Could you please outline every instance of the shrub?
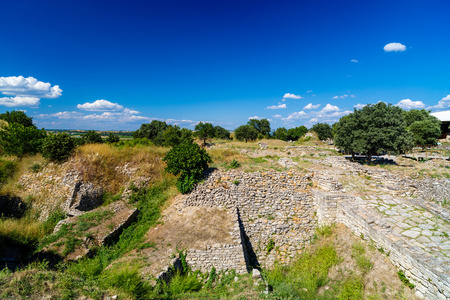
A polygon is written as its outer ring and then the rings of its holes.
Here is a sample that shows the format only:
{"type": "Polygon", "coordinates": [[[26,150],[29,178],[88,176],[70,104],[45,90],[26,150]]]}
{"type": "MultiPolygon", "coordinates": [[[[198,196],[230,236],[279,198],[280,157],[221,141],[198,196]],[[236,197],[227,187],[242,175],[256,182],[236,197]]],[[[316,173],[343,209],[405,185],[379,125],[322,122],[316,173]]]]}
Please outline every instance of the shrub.
{"type": "Polygon", "coordinates": [[[40,130],[32,126],[26,127],[21,124],[17,123],[11,123],[6,127],[2,130],[0,130],[0,143],[3,150],[6,154],[13,155],[22,156],[28,154],[33,154],[38,153],[41,149],[42,142],[46,135],[45,130],[40,130]]]}
{"type": "Polygon", "coordinates": [[[177,186],[181,193],[186,193],[191,190],[194,184],[200,181],[203,177],[203,171],[208,168],[208,163],[212,162],[211,158],[205,150],[200,148],[197,144],[191,143],[183,143],[171,149],[162,160],[167,163],[166,171],[175,175],[181,175],[177,182],[177,186]]]}
{"type": "Polygon", "coordinates": [[[50,135],[44,140],[42,147],[42,155],[46,158],[52,161],[56,162],[60,162],[64,161],[69,158],[72,152],[75,147],[75,143],[73,139],[66,133],[62,133],[58,134],[50,135]]]}
{"type": "Polygon", "coordinates": [[[0,184],[4,183],[10,178],[13,176],[17,169],[17,164],[13,162],[9,161],[0,161],[0,184]]]}
{"type": "Polygon", "coordinates": [[[41,171],[42,167],[39,163],[34,163],[36,164],[33,164],[30,168],[31,171],[35,173],[39,173],[37,172],[41,171]]]}
{"type": "Polygon", "coordinates": [[[83,139],[86,144],[103,143],[103,139],[102,139],[100,134],[93,130],[90,130],[86,132],[86,133],[83,137],[83,139]]]}
{"type": "Polygon", "coordinates": [[[120,138],[119,136],[111,132],[110,133],[109,131],[108,136],[106,140],[107,143],[115,143],[119,142],[120,138]]]}
{"type": "Polygon", "coordinates": [[[233,169],[237,168],[241,166],[240,162],[234,159],[230,162],[230,168],[233,169]]]}

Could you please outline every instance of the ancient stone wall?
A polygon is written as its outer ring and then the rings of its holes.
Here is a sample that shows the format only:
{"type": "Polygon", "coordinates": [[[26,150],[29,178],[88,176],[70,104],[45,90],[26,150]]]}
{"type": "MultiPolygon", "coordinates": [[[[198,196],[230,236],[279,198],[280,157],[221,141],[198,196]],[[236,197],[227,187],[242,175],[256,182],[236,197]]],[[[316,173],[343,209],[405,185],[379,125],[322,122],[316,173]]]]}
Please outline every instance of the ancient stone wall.
{"type": "MultiPolygon", "coordinates": [[[[237,221],[240,228],[241,244],[245,251],[247,265],[254,268],[259,265],[270,266],[277,260],[281,262],[287,262],[303,249],[313,236],[316,225],[312,200],[308,192],[311,176],[303,173],[285,172],[246,173],[242,172],[216,172],[210,174],[205,182],[197,186],[184,202],[184,206],[215,206],[235,210],[237,214],[237,221]]],[[[222,255],[216,251],[215,256],[222,257],[227,253],[222,255]]]]}

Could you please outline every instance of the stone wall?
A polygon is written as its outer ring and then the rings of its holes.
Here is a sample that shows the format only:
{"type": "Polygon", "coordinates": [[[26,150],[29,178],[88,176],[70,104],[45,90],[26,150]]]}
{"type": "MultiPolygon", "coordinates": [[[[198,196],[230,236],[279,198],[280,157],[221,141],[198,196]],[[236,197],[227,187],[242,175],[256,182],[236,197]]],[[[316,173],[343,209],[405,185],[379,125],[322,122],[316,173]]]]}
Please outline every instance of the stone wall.
{"type": "MultiPolygon", "coordinates": [[[[237,223],[240,227],[241,246],[244,250],[246,262],[248,267],[272,266],[275,261],[287,262],[303,249],[313,236],[316,225],[312,200],[308,192],[311,181],[311,175],[302,173],[290,172],[267,172],[263,173],[225,172],[216,171],[210,174],[205,182],[197,186],[184,202],[184,206],[204,206],[211,207],[215,206],[237,211],[237,223]]],[[[218,257],[227,256],[226,252],[222,255],[216,248],[214,255],[218,257]]],[[[231,249],[227,246],[217,249],[231,249]]]]}
{"type": "MultiPolygon", "coordinates": [[[[205,249],[188,251],[188,262],[193,268],[208,272],[213,265],[217,270],[236,269],[240,274],[260,266],[271,267],[275,262],[286,263],[300,252],[311,239],[317,226],[335,223],[341,223],[388,254],[388,258],[403,272],[416,287],[416,297],[428,299],[450,299],[450,267],[445,248],[442,253],[434,253],[422,248],[416,237],[408,238],[408,233],[404,231],[398,232],[393,222],[402,222],[391,216],[391,212],[383,214],[383,205],[388,208],[398,206],[398,212],[409,219],[407,207],[410,211],[418,209],[413,197],[400,197],[404,194],[401,187],[413,187],[412,183],[383,170],[379,172],[360,165],[353,165],[350,171],[376,178],[382,184],[386,183],[386,189],[394,192],[386,195],[365,199],[346,194],[339,183],[325,174],[308,174],[296,172],[279,172],[247,173],[231,171],[227,172],[216,171],[208,175],[206,180],[195,188],[184,201],[183,206],[218,207],[229,210],[236,216],[234,226],[229,230],[233,237],[233,243],[225,245],[217,244],[209,246],[205,249]],[[322,189],[310,189],[312,185],[322,189]],[[386,181],[392,181],[391,186],[386,181]]],[[[423,188],[414,186],[415,191],[426,191],[426,184],[423,188]]],[[[348,164],[341,159],[339,163],[348,164]]],[[[445,242],[442,247],[447,247],[445,242]]]]}

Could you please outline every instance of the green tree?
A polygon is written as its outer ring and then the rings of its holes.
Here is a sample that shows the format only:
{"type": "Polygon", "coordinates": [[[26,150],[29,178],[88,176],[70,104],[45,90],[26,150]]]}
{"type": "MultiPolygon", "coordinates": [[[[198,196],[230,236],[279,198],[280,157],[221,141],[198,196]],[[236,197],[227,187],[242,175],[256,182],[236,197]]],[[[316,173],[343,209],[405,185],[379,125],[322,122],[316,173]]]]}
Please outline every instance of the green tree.
{"type": "Polygon", "coordinates": [[[257,132],[265,136],[267,136],[269,135],[271,131],[270,122],[266,119],[260,119],[262,120],[254,119],[250,119],[247,124],[247,125],[251,126],[257,130],[257,132]]]}
{"type": "Polygon", "coordinates": [[[102,139],[100,134],[93,130],[88,130],[83,137],[84,143],[87,144],[103,143],[103,139],[102,139]]]}
{"type": "Polygon", "coordinates": [[[285,141],[287,140],[287,129],[284,127],[280,127],[275,130],[273,134],[274,138],[285,141]]]}
{"type": "Polygon", "coordinates": [[[174,147],[182,143],[192,143],[193,138],[192,137],[192,132],[186,128],[180,129],[180,127],[176,125],[169,125],[167,129],[163,132],[162,137],[164,141],[163,143],[165,147],[166,146],[174,147]]]}
{"type": "Polygon", "coordinates": [[[110,144],[119,142],[120,141],[120,137],[112,132],[109,132],[107,137],[106,142],[110,144]]]}
{"type": "Polygon", "coordinates": [[[402,109],[398,107],[379,102],[373,105],[368,105],[359,110],[356,110],[347,116],[341,118],[339,122],[335,127],[335,144],[342,149],[352,152],[365,154],[370,162],[371,156],[382,151],[401,152],[411,147],[413,143],[413,135],[407,130],[402,109]]]}
{"type": "Polygon", "coordinates": [[[70,156],[72,152],[75,147],[75,143],[73,138],[66,133],[62,133],[58,134],[52,134],[47,136],[44,140],[42,146],[42,155],[51,161],[57,162],[61,162],[67,160],[70,156]]]}
{"type": "Polygon", "coordinates": [[[320,140],[325,140],[333,137],[333,134],[332,129],[330,125],[326,123],[316,123],[311,129],[311,131],[315,132],[320,140]]]}
{"type": "Polygon", "coordinates": [[[184,194],[192,190],[193,186],[203,178],[203,171],[208,168],[208,164],[213,161],[206,151],[194,143],[183,143],[169,150],[163,160],[167,163],[166,171],[175,175],[180,175],[180,176],[177,182],[177,189],[184,194]]]}
{"type": "Polygon", "coordinates": [[[220,126],[214,126],[214,136],[215,138],[229,140],[230,138],[230,132],[224,128],[220,126]]]}
{"type": "Polygon", "coordinates": [[[147,138],[153,141],[154,140],[161,136],[164,131],[168,128],[168,125],[163,121],[153,120],[151,123],[147,124],[142,124],[139,130],[139,138],[147,138]]]}
{"type": "Polygon", "coordinates": [[[23,156],[27,154],[34,154],[40,152],[43,140],[46,136],[46,131],[38,129],[33,126],[26,127],[19,123],[10,123],[0,131],[0,145],[4,153],[11,155],[23,156]]]}
{"type": "Polygon", "coordinates": [[[439,119],[431,115],[430,116],[430,112],[424,109],[420,110],[414,110],[405,111],[403,113],[408,130],[414,135],[414,144],[423,147],[427,145],[435,145],[437,142],[437,140],[441,134],[441,125],[439,119]]]}
{"type": "Polygon", "coordinates": [[[302,126],[293,128],[287,130],[287,135],[286,139],[288,140],[297,141],[297,140],[308,132],[307,128],[305,126],[302,126]]]}
{"type": "Polygon", "coordinates": [[[195,127],[197,137],[198,137],[203,140],[203,145],[206,145],[206,140],[214,137],[215,131],[213,126],[211,123],[207,123],[199,122],[195,127]]]}
{"type": "Polygon", "coordinates": [[[20,124],[24,126],[25,127],[32,127],[36,128],[37,127],[33,124],[32,117],[27,116],[24,112],[20,111],[14,111],[8,112],[7,110],[7,112],[0,114],[0,120],[3,120],[9,123],[9,124],[14,123],[20,124]]]}
{"type": "Polygon", "coordinates": [[[354,134],[358,129],[358,121],[355,114],[351,114],[342,117],[339,122],[333,123],[333,128],[334,144],[338,146],[342,150],[347,153],[351,153],[353,158],[355,155],[355,149],[356,145],[353,144],[355,140],[354,134]]]}
{"type": "Polygon", "coordinates": [[[235,129],[234,134],[235,138],[240,141],[246,141],[244,142],[256,140],[258,136],[258,131],[253,127],[249,125],[242,125],[235,129]]]}

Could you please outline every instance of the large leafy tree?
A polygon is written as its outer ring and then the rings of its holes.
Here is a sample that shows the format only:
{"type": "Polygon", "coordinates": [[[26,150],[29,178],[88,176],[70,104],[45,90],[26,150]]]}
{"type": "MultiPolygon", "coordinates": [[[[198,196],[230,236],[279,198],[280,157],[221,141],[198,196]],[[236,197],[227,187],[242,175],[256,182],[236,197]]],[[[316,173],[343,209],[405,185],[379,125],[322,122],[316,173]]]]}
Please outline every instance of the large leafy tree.
{"type": "Polygon", "coordinates": [[[249,141],[256,140],[258,136],[258,132],[253,126],[247,125],[242,125],[235,129],[234,134],[235,138],[240,141],[245,141],[245,142],[249,141]]]}
{"type": "Polygon", "coordinates": [[[150,123],[142,124],[137,135],[138,135],[139,138],[147,138],[151,140],[155,140],[162,135],[162,134],[168,127],[168,125],[163,121],[154,120],[150,123]]]}
{"type": "Polygon", "coordinates": [[[293,128],[287,130],[287,136],[286,138],[287,140],[296,141],[301,137],[308,132],[307,128],[305,126],[302,126],[293,128]]]}
{"type": "Polygon", "coordinates": [[[287,140],[287,129],[284,127],[279,127],[274,131],[273,136],[276,140],[277,139],[285,141],[287,140]]]}
{"type": "Polygon", "coordinates": [[[195,127],[197,137],[198,137],[203,140],[203,145],[206,145],[206,141],[209,139],[213,138],[215,133],[214,127],[211,123],[207,123],[199,122],[195,127]]]}
{"type": "Polygon", "coordinates": [[[168,146],[173,147],[177,146],[182,143],[192,143],[193,139],[191,130],[185,128],[181,129],[180,128],[179,126],[175,125],[169,125],[167,129],[162,133],[163,142],[164,146],[168,146]]]}
{"type": "Polygon", "coordinates": [[[224,128],[220,126],[214,126],[214,137],[220,139],[224,139],[229,140],[230,138],[230,132],[224,128]]]}
{"type": "Polygon", "coordinates": [[[27,116],[24,112],[20,111],[14,111],[8,112],[7,110],[7,112],[0,114],[0,120],[3,120],[10,124],[13,123],[21,124],[25,127],[32,127],[36,128],[37,127],[33,124],[32,117],[27,116]]]}
{"type": "Polygon", "coordinates": [[[262,120],[254,119],[250,119],[247,124],[247,125],[251,126],[256,129],[257,132],[265,136],[267,136],[269,135],[271,131],[270,122],[266,119],[260,119],[262,120]]]}
{"type": "Polygon", "coordinates": [[[320,140],[325,140],[333,137],[333,134],[332,129],[330,125],[326,123],[316,123],[311,129],[311,131],[315,132],[320,140]]]}
{"type": "Polygon", "coordinates": [[[407,127],[409,131],[411,131],[414,136],[414,144],[424,147],[427,145],[435,145],[441,133],[441,127],[439,119],[433,116],[427,111],[425,109],[419,110],[413,110],[408,111],[404,111],[404,116],[407,127]]]}
{"type": "Polygon", "coordinates": [[[368,105],[340,119],[339,123],[334,126],[335,138],[335,144],[342,149],[355,153],[364,153],[369,161],[373,155],[382,151],[386,151],[401,152],[409,148],[413,145],[413,135],[407,130],[402,109],[398,107],[379,102],[373,105],[368,105]]]}

